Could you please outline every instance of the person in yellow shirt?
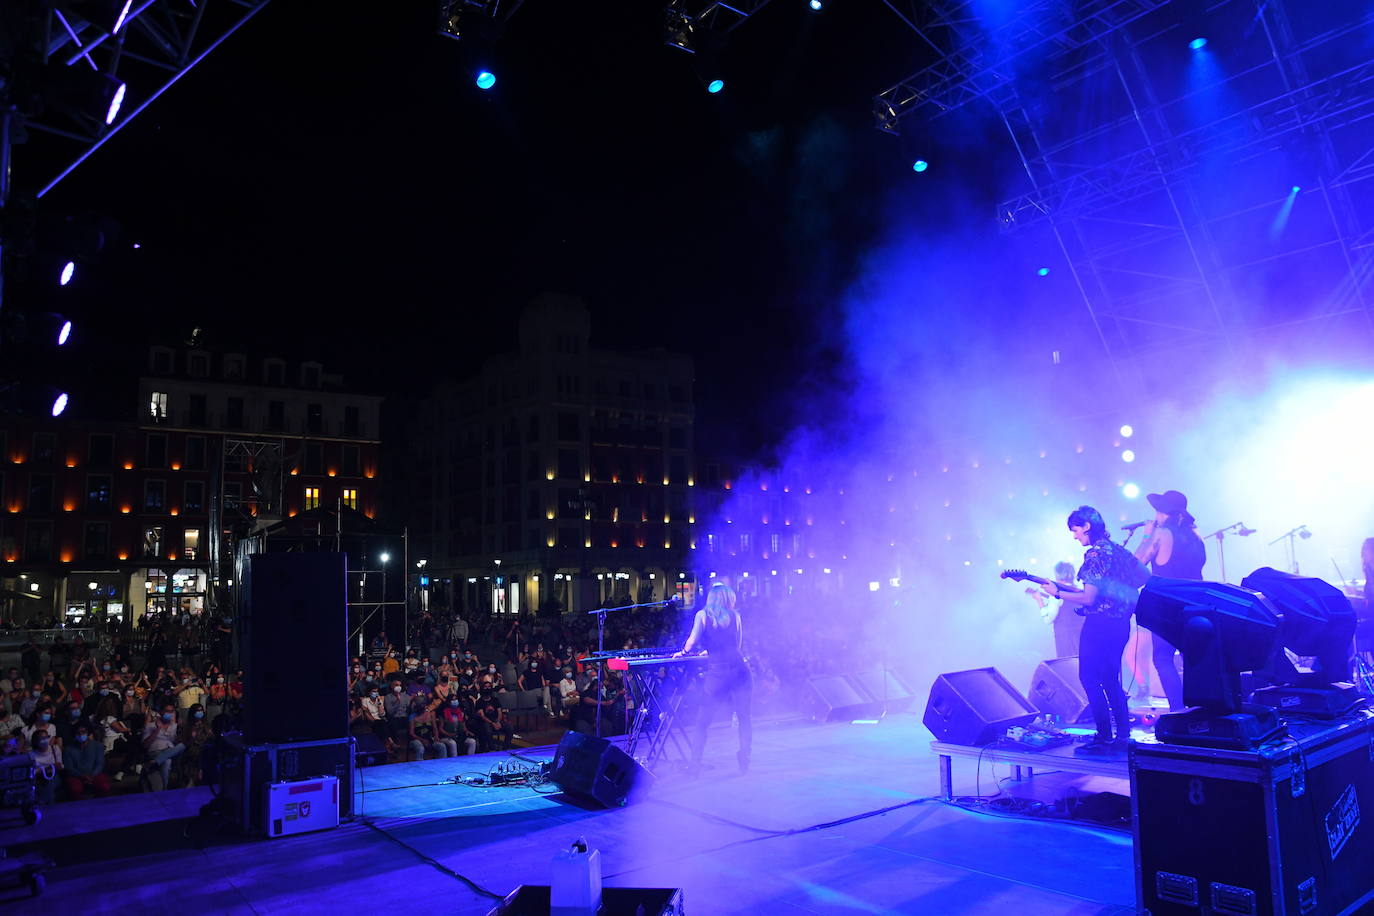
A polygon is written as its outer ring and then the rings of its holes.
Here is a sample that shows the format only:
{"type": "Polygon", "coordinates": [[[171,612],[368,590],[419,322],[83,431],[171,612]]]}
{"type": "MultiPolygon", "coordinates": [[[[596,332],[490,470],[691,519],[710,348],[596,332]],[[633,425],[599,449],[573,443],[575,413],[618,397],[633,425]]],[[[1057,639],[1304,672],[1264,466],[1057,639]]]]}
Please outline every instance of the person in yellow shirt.
{"type": "Polygon", "coordinates": [[[392,647],[388,644],[386,655],[382,663],[383,676],[388,676],[397,672],[400,667],[400,663],[397,657],[397,654],[392,647]]]}

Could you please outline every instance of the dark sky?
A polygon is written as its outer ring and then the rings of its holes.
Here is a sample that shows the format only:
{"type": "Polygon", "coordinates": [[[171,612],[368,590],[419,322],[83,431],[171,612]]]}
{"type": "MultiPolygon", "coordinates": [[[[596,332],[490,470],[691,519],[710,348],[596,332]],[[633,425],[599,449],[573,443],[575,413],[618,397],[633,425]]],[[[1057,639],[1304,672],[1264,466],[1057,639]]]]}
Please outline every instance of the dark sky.
{"type": "Polygon", "coordinates": [[[641,0],[586,4],[533,0],[520,10],[495,48],[496,89],[484,94],[471,84],[478,49],[437,36],[432,2],[340,6],[278,0],[45,198],[47,209],[93,210],[113,216],[142,247],[82,274],[92,319],[131,341],[184,336],[191,325],[205,326],[211,345],[251,345],[322,357],[354,384],[387,394],[416,392],[441,374],[466,375],[487,353],[513,348],[515,317],[522,303],[545,289],[582,296],[593,311],[594,343],[608,347],[663,346],[698,356],[698,399],[708,420],[729,408],[769,420],[740,446],[750,449],[782,428],[797,380],[813,371],[836,339],[834,303],[897,194],[912,193],[911,137],[889,138],[871,128],[870,96],[920,64],[922,49],[915,35],[880,3],[839,0],[818,16],[800,0],[777,0],[734,33],[726,52],[727,91],[708,96],[693,71],[694,59],[662,44],[662,5],[641,0]]]}

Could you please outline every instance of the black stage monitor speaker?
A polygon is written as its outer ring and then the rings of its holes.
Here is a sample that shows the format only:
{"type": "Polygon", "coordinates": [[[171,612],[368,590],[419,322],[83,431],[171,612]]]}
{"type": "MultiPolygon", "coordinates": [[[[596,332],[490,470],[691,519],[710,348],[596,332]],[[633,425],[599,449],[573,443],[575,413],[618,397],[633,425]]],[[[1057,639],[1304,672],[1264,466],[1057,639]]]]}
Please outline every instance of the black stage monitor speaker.
{"type": "Polygon", "coordinates": [[[347,563],[345,554],[329,552],[255,554],[251,557],[241,632],[245,678],[244,737],[249,745],[344,738],[348,735],[347,651],[347,563]]]}
{"type": "Polygon", "coordinates": [[[866,695],[879,704],[880,711],[884,709],[891,714],[908,710],[915,701],[914,691],[894,671],[882,669],[874,669],[857,673],[848,677],[853,682],[857,682],[858,686],[866,695]]]}
{"type": "Polygon", "coordinates": [[[1086,694],[1081,685],[1078,673],[1078,658],[1075,656],[1046,660],[1039,665],[1032,678],[1027,698],[1042,714],[1057,715],[1066,724],[1074,724],[1090,718],[1090,710],[1086,694]]]}
{"type": "Polygon", "coordinates": [[[607,740],[569,730],[561,740],[554,758],[550,780],[567,792],[580,797],[593,800],[606,807],[618,807],[626,804],[632,792],[647,790],[652,778],[639,764],[619,747],[607,740]]]}
{"type": "Polygon", "coordinates": [[[985,745],[998,738],[1010,727],[1027,724],[1037,718],[1038,712],[995,668],[988,667],[939,675],[932,686],[922,721],[938,741],[973,746],[985,745]]]}
{"type": "Polygon", "coordinates": [[[876,700],[851,676],[828,675],[808,678],[806,701],[810,707],[812,717],[818,721],[851,721],[858,718],[869,718],[879,715],[882,710],[881,698],[876,700]]]}

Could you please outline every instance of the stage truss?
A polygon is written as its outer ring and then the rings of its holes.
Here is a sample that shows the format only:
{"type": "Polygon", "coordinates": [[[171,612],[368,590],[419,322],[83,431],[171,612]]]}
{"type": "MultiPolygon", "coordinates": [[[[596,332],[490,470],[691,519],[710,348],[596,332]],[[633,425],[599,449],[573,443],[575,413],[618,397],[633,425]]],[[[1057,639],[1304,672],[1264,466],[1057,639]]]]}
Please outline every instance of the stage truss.
{"type": "Polygon", "coordinates": [[[937,136],[948,115],[971,106],[989,107],[1004,127],[1021,169],[1024,187],[998,204],[995,218],[1006,233],[1047,232],[1064,261],[1119,382],[1138,383],[1149,360],[1164,352],[1191,349],[1211,357],[1245,359],[1253,343],[1282,335],[1319,349],[1323,340],[1374,342],[1370,281],[1374,222],[1369,216],[1374,159],[1364,122],[1374,114],[1374,55],[1363,46],[1374,12],[1351,4],[1293,6],[1280,0],[1225,0],[1188,4],[1175,0],[1034,0],[992,28],[980,21],[975,0],[930,0],[908,7],[887,3],[938,56],[935,62],[877,94],[873,104],[877,129],[895,134],[907,127],[937,136]],[[1226,64],[1211,81],[1183,79],[1199,58],[1188,42],[1208,31],[1225,44],[1226,64]],[[1290,183],[1299,186],[1288,232],[1271,230],[1290,183]],[[1236,169],[1252,170],[1255,188],[1234,194],[1236,169]],[[1292,287],[1291,303],[1281,310],[1256,303],[1281,297],[1292,287]],[[1285,272],[1306,275],[1305,288],[1285,279],[1285,272]]]}

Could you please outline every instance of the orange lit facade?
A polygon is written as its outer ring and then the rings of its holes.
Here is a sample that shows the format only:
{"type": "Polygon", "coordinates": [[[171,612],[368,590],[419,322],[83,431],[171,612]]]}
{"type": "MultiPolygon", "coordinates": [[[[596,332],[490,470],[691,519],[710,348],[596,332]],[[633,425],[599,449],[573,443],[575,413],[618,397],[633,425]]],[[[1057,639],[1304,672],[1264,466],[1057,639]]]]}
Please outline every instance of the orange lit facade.
{"type": "Polygon", "coordinates": [[[411,460],[423,489],[411,494],[412,553],[427,558],[431,577],[452,579],[455,601],[462,606],[524,613],[554,600],[568,610],[582,610],[608,600],[643,601],[694,595],[695,499],[693,365],[689,358],[664,351],[612,352],[590,348],[590,315],[578,302],[548,299],[530,306],[521,317],[518,352],[489,359],[476,378],[439,387],[423,405],[411,460]]]}
{"type": "Polygon", "coordinates": [[[6,619],[65,617],[69,622],[116,619],[128,624],[146,612],[204,613],[213,603],[212,589],[230,587],[232,538],[300,514],[310,500],[333,507],[342,504],[370,517],[378,512],[380,398],[349,393],[320,366],[181,348],[153,347],[141,377],[130,372],[122,416],[83,420],[79,407],[58,419],[5,417],[0,430],[0,579],[7,590],[30,592],[43,600],[6,603],[6,619]],[[214,531],[220,531],[220,565],[211,554],[214,531]]]}

